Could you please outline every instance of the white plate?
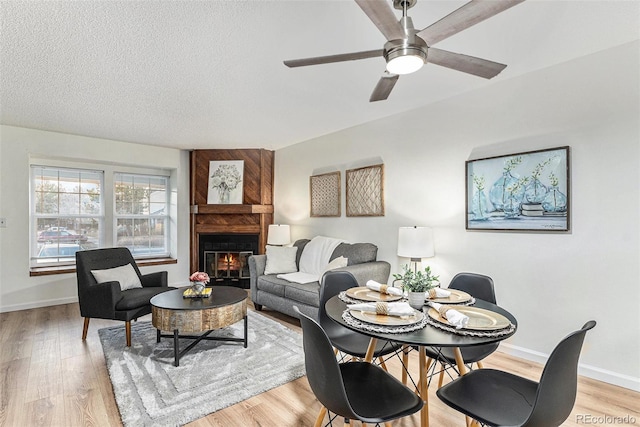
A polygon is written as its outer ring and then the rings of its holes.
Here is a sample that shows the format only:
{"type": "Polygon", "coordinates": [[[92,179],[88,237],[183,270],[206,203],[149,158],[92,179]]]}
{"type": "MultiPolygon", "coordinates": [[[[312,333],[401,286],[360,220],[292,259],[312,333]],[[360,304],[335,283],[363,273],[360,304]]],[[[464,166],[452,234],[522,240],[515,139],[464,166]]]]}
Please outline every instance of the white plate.
{"type": "Polygon", "coordinates": [[[415,324],[423,320],[424,316],[423,312],[415,310],[413,315],[400,317],[397,316],[381,315],[371,312],[366,312],[358,310],[350,310],[350,314],[357,319],[369,323],[388,326],[403,326],[415,324]]]}

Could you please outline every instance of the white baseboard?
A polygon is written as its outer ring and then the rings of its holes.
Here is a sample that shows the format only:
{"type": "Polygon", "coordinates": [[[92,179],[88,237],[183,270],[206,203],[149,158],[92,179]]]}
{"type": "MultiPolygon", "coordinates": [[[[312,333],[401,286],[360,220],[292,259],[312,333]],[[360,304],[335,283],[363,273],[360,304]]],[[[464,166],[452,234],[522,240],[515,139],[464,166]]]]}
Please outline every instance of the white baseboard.
{"type": "MultiPolygon", "coordinates": [[[[640,378],[638,378],[599,368],[594,366],[579,363],[578,370],[579,375],[622,387],[635,391],[640,392],[640,378]]],[[[512,345],[508,343],[501,343],[500,350],[513,356],[544,365],[550,355],[521,347],[512,345]]]]}
{"type": "Polygon", "coordinates": [[[31,309],[59,305],[73,303],[78,302],[78,297],[68,297],[66,298],[62,298],[46,300],[22,304],[17,304],[5,306],[0,306],[0,313],[31,309]]]}

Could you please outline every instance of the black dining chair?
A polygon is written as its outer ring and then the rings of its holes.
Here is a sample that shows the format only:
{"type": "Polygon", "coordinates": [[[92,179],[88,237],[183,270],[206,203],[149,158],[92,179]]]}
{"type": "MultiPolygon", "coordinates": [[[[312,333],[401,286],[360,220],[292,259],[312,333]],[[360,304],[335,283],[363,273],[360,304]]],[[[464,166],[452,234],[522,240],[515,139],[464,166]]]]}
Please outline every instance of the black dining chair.
{"type": "Polygon", "coordinates": [[[115,247],[80,251],[76,252],[76,262],[77,284],[80,311],[84,321],[82,340],[86,339],[90,319],[95,318],[120,320],[125,322],[126,347],[131,347],[131,321],[151,312],[150,298],[165,291],[175,289],[174,287],[168,287],[168,271],[160,271],[144,275],[140,273],[139,269],[129,249],[125,247],[115,247]],[[130,263],[143,286],[122,291],[119,281],[110,281],[99,284],[91,270],[105,270],[128,265],[130,263]]]}
{"type": "Polygon", "coordinates": [[[472,371],[439,388],[435,394],[447,405],[485,425],[496,426],[552,427],[561,425],[568,417],[574,405],[577,391],[577,368],[579,356],[586,333],[595,326],[596,322],[592,320],[585,323],[583,327],[564,338],[554,349],[546,363],[539,382],[534,381],[499,370],[489,369],[481,369],[472,371]]]}
{"type": "Polygon", "coordinates": [[[324,407],[314,425],[319,426],[329,410],[329,425],[335,417],[357,420],[366,423],[386,423],[392,420],[413,414],[423,407],[422,399],[398,380],[378,366],[367,362],[355,361],[340,363],[336,360],[331,341],[319,323],[310,317],[300,312],[297,306],[293,307],[299,317],[302,327],[306,374],[311,388],[316,397],[324,407]]]}
{"type": "MultiPolygon", "coordinates": [[[[491,277],[485,275],[474,273],[465,272],[454,275],[447,289],[453,289],[463,291],[475,298],[480,299],[496,304],[496,300],[494,283],[491,277]]],[[[475,363],[479,368],[483,368],[482,360],[497,350],[499,343],[494,343],[468,347],[464,347],[460,349],[464,363],[470,367],[475,363]]],[[[439,380],[438,387],[442,386],[445,372],[449,369],[453,369],[457,371],[455,358],[453,348],[440,348],[436,349],[428,348],[426,350],[427,357],[432,359],[440,363],[439,380]]],[[[434,370],[436,365],[434,362],[434,370]]]]}
{"type": "MultiPolygon", "coordinates": [[[[358,286],[357,280],[350,272],[344,271],[329,271],[324,274],[321,280],[319,302],[318,321],[331,341],[333,347],[344,354],[360,359],[364,358],[370,341],[369,337],[347,328],[330,319],[325,310],[325,305],[328,300],[341,292],[358,286]]],[[[377,341],[373,357],[377,358],[383,369],[387,370],[383,356],[396,352],[403,347],[399,344],[381,340],[377,341]]]]}

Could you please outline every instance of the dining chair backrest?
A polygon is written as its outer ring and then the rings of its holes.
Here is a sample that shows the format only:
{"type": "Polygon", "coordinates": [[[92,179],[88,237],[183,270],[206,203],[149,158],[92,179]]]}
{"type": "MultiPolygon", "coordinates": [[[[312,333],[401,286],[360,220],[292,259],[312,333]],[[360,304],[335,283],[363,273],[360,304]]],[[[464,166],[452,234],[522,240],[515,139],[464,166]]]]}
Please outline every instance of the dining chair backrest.
{"type": "Polygon", "coordinates": [[[491,277],[485,275],[474,273],[463,272],[455,275],[452,279],[449,285],[449,288],[463,291],[476,298],[481,299],[496,304],[496,298],[494,286],[494,283],[491,277]]]}
{"type": "Polygon", "coordinates": [[[354,420],[358,417],[354,412],[348,400],[340,369],[334,353],[332,345],[327,335],[320,325],[312,318],[300,312],[297,306],[293,306],[300,320],[303,332],[303,345],[305,357],[305,366],[308,380],[311,388],[319,402],[331,412],[354,420]]]}
{"type": "Polygon", "coordinates": [[[577,371],[578,361],[586,332],[597,324],[592,320],[584,324],[582,328],[568,335],[554,349],[546,363],[538,386],[535,403],[527,421],[523,425],[529,427],[536,427],[559,426],[568,418],[575,402],[577,391],[577,371]]]}
{"type": "Polygon", "coordinates": [[[328,332],[327,328],[332,329],[343,328],[338,324],[330,319],[326,312],[325,307],[326,302],[331,298],[348,289],[359,286],[355,277],[349,271],[328,271],[323,276],[320,283],[319,302],[318,321],[323,328],[328,332]]]}

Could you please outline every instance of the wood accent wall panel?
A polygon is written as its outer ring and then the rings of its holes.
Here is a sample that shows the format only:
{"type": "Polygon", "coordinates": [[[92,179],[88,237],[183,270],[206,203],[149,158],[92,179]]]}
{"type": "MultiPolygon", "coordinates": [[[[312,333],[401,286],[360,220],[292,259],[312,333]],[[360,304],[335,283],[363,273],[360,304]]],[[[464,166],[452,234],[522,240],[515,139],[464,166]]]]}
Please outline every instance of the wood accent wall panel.
{"type": "Polygon", "coordinates": [[[210,150],[195,150],[191,152],[190,172],[191,233],[191,246],[190,257],[191,271],[196,271],[198,267],[198,234],[259,234],[259,252],[263,253],[266,245],[268,226],[273,223],[273,192],[274,162],[275,156],[273,151],[261,149],[233,149],[227,150],[214,149],[210,150]],[[208,205],[207,201],[209,177],[209,161],[244,160],[243,185],[243,205],[208,205]]]}

